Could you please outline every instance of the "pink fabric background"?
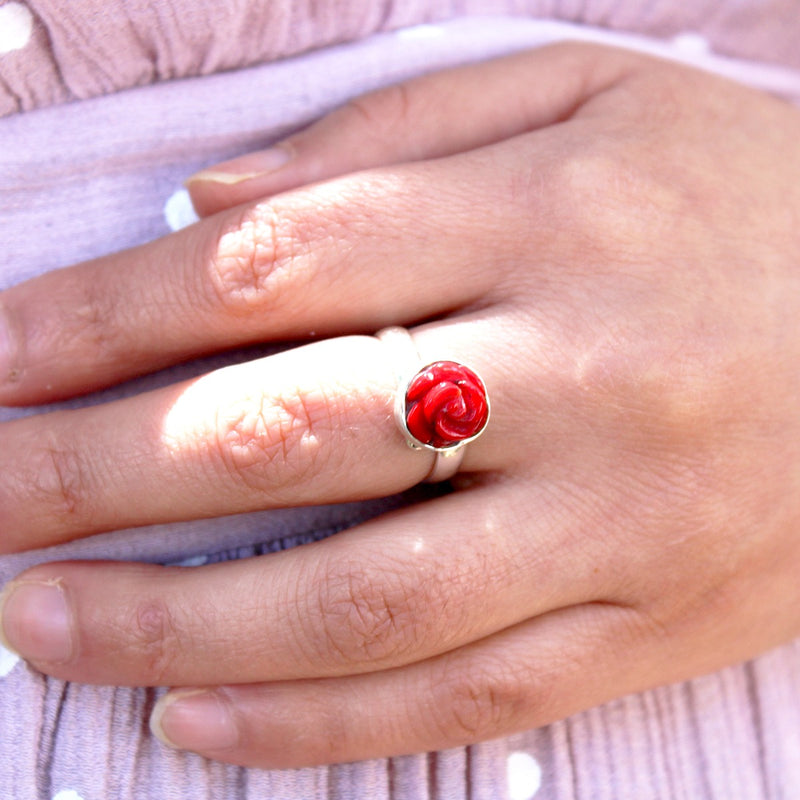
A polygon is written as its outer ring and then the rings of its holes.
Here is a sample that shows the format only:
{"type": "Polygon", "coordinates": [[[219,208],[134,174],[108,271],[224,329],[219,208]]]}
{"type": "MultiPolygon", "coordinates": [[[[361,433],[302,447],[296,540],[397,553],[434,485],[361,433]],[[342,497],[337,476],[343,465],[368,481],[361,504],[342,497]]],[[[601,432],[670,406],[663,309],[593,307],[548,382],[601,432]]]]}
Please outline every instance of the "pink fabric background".
{"type": "Polygon", "coordinates": [[[798,7],[794,0],[637,0],[426,0],[373,0],[347,3],[340,0],[123,0],[27,0],[36,18],[34,40],[26,50],[4,56],[0,72],[0,115],[70,100],[95,96],[163,80],[215,73],[279,59],[326,45],[357,40],[371,34],[425,22],[433,22],[471,15],[509,15],[566,21],[666,39],[686,31],[703,31],[718,53],[800,67],[796,25],[798,7]]]}
{"type": "MultiPolygon", "coordinates": [[[[625,39],[628,44],[673,53],[800,97],[800,74],[713,59],[713,53],[800,68],[796,3],[789,0],[754,1],[552,2],[347,2],[343,0],[254,2],[207,0],[29,0],[35,26],[27,45],[0,55],[0,179],[0,289],[34,274],[163,235],[174,226],[182,179],[197,168],[265,144],[359,92],[430,69],[489,56],[563,36],[604,36],[603,30],[625,31],[659,40],[625,39]],[[459,20],[425,29],[400,30],[411,23],[450,19],[480,12],[517,14],[518,19],[459,20]],[[596,26],[570,29],[532,21],[537,17],[596,26]]],[[[692,682],[626,698],[537,731],[454,751],[300,771],[242,770],[167,750],[149,736],[144,722],[158,692],[69,684],[45,678],[0,650],[0,797],[10,800],[137,800],[141,798],[210,798],[225,800],[451,800],[631,800],[670,799],[753,800],[800,797],[800,644],[794,642],[751,662],[692,682]]],[[[395,498],[382,503],[284,511],[114,533],[43,551],[0,558],[0,585],[29,564],[56,557],[123,558],[194,565],[270,552],[329,534],[409,498],[395,498]]],[[[183,366],[68,405],[79,405],[142,391],[222,364],[220,358],[183,366]]],[[[0,411],[0,420],[42,410],[0,411]]]]}

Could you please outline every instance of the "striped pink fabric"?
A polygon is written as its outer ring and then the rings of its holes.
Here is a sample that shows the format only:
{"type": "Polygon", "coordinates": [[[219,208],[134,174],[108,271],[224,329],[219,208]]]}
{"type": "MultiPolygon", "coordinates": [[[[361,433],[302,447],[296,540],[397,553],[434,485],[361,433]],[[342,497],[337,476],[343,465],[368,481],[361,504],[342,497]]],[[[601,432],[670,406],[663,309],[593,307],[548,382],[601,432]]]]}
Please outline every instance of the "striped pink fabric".
{"type": "MultiPolygon", "coordinates": [[[[800,100],[800,24],[795,0],[581,0],[412,0],[348,2],[344,0],[0,0],[0,289],[37,273],[164,235],[190,218],[180,182],[198,168],[263,145],[362,91],[428,70],[486,57],[568,36],[596,38],[680,57],[800,100]],[[432,29],[405,29],[419,22],[437,23],[432,29]],[[714,55],[752,60],[732,62],[714,55]]],[[[0,648],[0,798],[7,800],[138,800],[146,798],[237,800],[750,800],[800,797],[800,642],[777,649],[753,662],[687,683],[616,701],[540,730],[459,750],[298,771],[243,770],[167,750],[149,736],[144,723],[158,691],[67,684],[43,677],[0,648]]],[[[194,565],[266,553],[325,536],[406,500],[393,498],[383,502],[265,513],[110,534],[39,552],[0,557],[0,586],[31,563],[58,558],[117,558],[194,565]]],[[[105,393],[103,400],[140,391],[225,363],[217,358],[151,376],[105,393]]],[[[38,410],[0,410],[0,422],[38,410]]]]}

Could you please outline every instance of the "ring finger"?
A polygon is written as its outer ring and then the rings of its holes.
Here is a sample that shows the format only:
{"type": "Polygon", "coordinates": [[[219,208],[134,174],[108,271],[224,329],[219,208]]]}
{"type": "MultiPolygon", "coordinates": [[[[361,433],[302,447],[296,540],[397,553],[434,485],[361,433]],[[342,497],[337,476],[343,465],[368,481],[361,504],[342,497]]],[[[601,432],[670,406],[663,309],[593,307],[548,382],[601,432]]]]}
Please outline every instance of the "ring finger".
{"type": "MultiPolygon", "coordinates": [[[[0,549],[8,552],[44,546],[105,530],[229,514],[275,507],[354,500],[387,495],[415,485],[432,470],[433,454],[408,449],[391,416],[398,383],[390,349],[376,338],[355,336],[321,341],[266,358],[216,371],[196,380],[95,407],[25,418],[4,424],[0,466],[0,549]]],[[[474,366],[490,388],[496,385],[500,408],[507,406],[506,395],[513,392],[513,381],[492,362],[495,319],[468,316],[419,331],[415,336],[425,364],[447,358],[474,366]]],[[[513,423],[500,410],[483,437],[468,447],[464,466],[472,471],[506,467],[514,447],[513,423]]]]}

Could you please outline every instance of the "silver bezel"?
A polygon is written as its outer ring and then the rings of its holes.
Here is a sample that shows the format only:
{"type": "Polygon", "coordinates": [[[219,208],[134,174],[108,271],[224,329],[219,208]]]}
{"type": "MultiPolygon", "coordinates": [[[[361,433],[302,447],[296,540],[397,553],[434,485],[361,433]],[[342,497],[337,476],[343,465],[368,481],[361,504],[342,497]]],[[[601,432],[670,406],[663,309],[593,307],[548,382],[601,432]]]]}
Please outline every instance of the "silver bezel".
{"type": "Polygon", "coordinates": [[[394,411],[395,420],[409,447],[416,450],[426,450],[436,453],[444,454],[453,453],[479,438],[487,428],[491,417],[491,405],[486,385],[482,377],[472,367],[468,367],[477,377],[482,387],[487,406],[487,418],[481,429],[473,436],[445,447],[436,447],[422,442],[415,437],[409,430],[406,423],[406,414],[407,410],[406,397],[407,391],[411,383],[416,376],[437,362],[448,360],[463,366],[468,366],[451,359],[438,359],[415,369],[410,374],[404,375],[401,379],[398,391],[395,398],[394,411]]]}

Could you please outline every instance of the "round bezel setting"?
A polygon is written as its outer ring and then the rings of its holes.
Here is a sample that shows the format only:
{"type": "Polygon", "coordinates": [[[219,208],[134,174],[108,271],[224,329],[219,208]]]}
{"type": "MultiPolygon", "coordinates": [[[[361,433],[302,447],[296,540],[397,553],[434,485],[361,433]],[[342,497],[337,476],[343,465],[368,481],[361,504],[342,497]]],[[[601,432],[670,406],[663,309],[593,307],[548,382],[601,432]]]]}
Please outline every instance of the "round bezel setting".
{"type": "Polygon", "coordinates": [[[460,363],[452,361],[436,361],[420,369],[406,382],[403,390],[398,395],[395,414],[410,446],[441,453],[453,451],[476,439],[486,428],[491,413],[487,390],[483,381],[474,371],[460,363]]]}

